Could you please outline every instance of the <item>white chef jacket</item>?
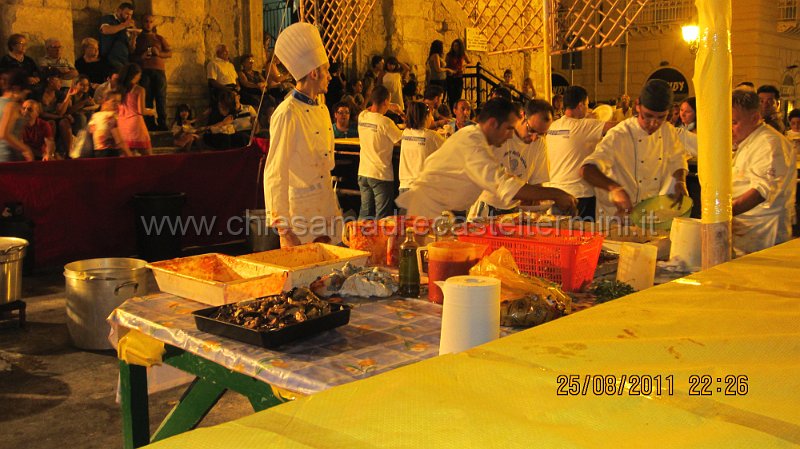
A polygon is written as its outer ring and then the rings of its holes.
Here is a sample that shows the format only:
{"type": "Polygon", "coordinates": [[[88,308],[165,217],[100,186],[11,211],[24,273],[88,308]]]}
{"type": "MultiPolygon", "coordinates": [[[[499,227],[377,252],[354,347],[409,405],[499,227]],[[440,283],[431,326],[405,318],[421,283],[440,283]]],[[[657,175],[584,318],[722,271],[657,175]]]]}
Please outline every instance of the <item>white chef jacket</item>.
{"type": "Polygon", "coordinates": [[[768,125],[761,123],[752,133],[739,144],[733,158],[733,188],[732,193],[734,200],[753,188],[766,200],[750,210],[733,217],[733,247],[738,256],[761,250],[789,240],[791,236],[791,228],[796,193],[797,175],[795,165],[796,155],[792,144],[783,136],[768,125]]]}
{"type": "MultiPolygon", "coordinates": [[[[548,154],[546,140],[541,136],[527,144],[515,134],[500,147],[491,147],[494,151],[496,159],[500,162],[507,172],[521,179],[529,185],[542,184],[549,180],[548,165],[548,154]]],[[[488,212],[488,208],[480,206],[482,202],[500,209],[510,209],[518,205],[518,201],[513,200],[509,203],[505,203],[490,191],[483,191],[479,197],[477,206],[474,210],[474,215],[483,216],[484,212],[488,212]]]]}
{"type": "Polygon", "coordinates": [[[385,181],[394,181],[392,159],[394,144],[400,141],[402,132],[391,119],[379,113],[363,110],[358,117],[358,127],[360,146],[360,153],[358,175],[385,181]]]}
{"type": "Polygon", "coordinates": [[[422,216],[433,219],[438,216],[445,210],[465,210],[477,200],[483,190],[492,191],[505,204],[510,203],[519,190],[524,186],[525,181],[507,172],[496,158],[484,134],[476,124],[461,129],[448,139],[439,149],[426,159],[423,171],[412,185],[410,190],[398,196],[396,203],[407,210],[409,215],[422,216]]]}
{"type": "Polygon", "coordinates": [[[590,155],[603,137],[603,129],[606,122],[595,119],[587,118],[580,119],[564,116],[551,124],[547,134],[547,153],[548,153],[550,181],[546,186],[558,188],[578,198],[589,198],[594,196],[594,187],[580,176],[580,169],[586,157],[590,155]]]}
{"type": "Polygon", "coordinates": [[[444,142],[444,138],[438,133],[434,131],[426,129],[412,129],[408,128],[402,131],[401,148],[399,170],[399,177],[400,183],[399,188],[404,189],[410,188],[411,184],[419,175],[423,169],[425,159],[440,147],[444,142]]]}
{"type": "Polygon", "coordinates": [[[290,94],[276,109],[272,117],[270,143],[264,174],[265,205],[272,219],[283,218],[291,220],[291,228],[303,243],[311,241],[317,236],[328,235],[337,243],[341,237],[341,231],[335,226],[341,226],[341,213],[331,180],[331,171],[334,167],[334,139],[328,110],[323,101],[314,106],[290,94]],[[319,226],[324,218],[325,229],[319,226]]]}
{"type": "MultiPolygon", "coordinates": [[[[596,147],[595,151],[584,160],[584,165],[589,164],[595,165],[605,175],[620,185],[629,196],[633,205],[647,199],[673,191],[674,182],[673,173],[680,169],[687,169],[684,145],[676,129],[670,123],[665,123],[650,136],[641,128],[635,116],[622,122],[610,130],[596,147]]],[[[609,192],[602,189],[594,189],[597,200],[597,217],[608,217],[616,215],[616,207],[611,200],[609,192]]]]}

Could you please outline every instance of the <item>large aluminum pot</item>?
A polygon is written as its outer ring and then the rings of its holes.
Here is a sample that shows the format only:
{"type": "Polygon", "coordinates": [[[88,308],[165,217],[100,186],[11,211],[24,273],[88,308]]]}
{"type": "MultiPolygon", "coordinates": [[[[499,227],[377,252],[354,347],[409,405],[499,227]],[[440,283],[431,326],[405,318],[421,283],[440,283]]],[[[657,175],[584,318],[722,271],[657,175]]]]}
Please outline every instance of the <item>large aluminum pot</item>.
{"type": "Polygon", "coordinates": [[[144,260],[128,258],[99,258],[73,262],[66,265],[64,271],[66,283],[67,309],[67,327],[74,345],[79,348],[92,350],[111,349],[112,347],[108,339],[110,327],[106,320],[113,310],[124,302],[128,298],[147,294],[149,270],[144,260]]]}
{"type": "Polygon", "coordinates": [[[17,300],[21,298],[22,272],[22,262],[26,252],[28,241],[20,238],[10,237],[0,237],[0,304],[6,304],[17,300]]]}

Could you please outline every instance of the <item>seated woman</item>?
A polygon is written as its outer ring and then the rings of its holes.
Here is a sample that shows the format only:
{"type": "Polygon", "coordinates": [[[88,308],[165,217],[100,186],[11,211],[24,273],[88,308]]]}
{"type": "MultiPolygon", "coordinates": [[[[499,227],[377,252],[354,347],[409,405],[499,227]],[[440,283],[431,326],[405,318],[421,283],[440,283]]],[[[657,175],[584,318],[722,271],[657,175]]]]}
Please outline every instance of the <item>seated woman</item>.
{"type": "Polygon", "coordinates": [[[73,131],[73,119],[69,111],[72,104],[72,98],[78,91],[77,85],[73,86],[65,95],[62,95],[61,86],[61,79],[57,76],[49,76],[45,84],[45,87],[40,96],[41,108],[40,118],[50,123],[56,135],[56,152],[58,157],[66,158],[72,146],[74,136],[73,131]]]}
{"type": "Polygon", "coordinates": [[[238,82],[240,87],[241,99],[242,103],[258,107],[261,99],[262,93],[266,86],[266,82],[263,76],[258,71],[254,70],[254,56],[250,54],[241,55],[240,62],[240,69],[238,72],[238,82]]]}
{"type": "Polygon", "coordinates": [[[87,76],[81,74],[78,77],[71,90],[72,94],[70,95],[71,103],[67,111],[68,116],[71,121],[71,131],[73,136],[77,135],[81,130],[85,129],[88,122],[88,117],[100,107],[94,101],[90,93],[90,81],[87,76]]]}
{"type": "Polygon", "coordinates": [[[97,40],[91,37],[87,37],[81,41],[81,47],[83,51],[83,55],[75,61],[75,66],[79,74],[87,76],[89,80],[92,93],[100,85],[106,81],[113,71],[112,67],[103,59],[99,55],[99,44],[97,40]]]}
{"type": "MultiPolygon", "coordinates": [[[[217,150],[223,150],[239,148],[246,146],[249,140],[249,133],[238,132],[234,123],[239,112],[236,95],[233,92],[227,91],[220,93],[217,103],[212,109],[209,116],[207,130],[203,137],[204,142],[210,147],[217,150]]],[[[239,125],[241,128],[241,121],[239,125]]]]}

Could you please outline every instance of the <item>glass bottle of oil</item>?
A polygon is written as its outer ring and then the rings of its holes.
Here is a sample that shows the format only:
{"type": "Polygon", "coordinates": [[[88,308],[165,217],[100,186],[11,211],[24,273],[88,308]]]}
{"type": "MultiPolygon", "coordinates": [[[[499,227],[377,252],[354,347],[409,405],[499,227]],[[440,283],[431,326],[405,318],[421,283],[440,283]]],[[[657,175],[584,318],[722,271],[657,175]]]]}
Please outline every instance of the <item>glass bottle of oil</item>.
{"type": "Polygon", "coordinates": [[[413,228],[406,228],[406,240],[400,245],[399,282],[399,287],[398,294],[404,297],[411,298],[418,298],[420,294],[420,278],[417,257],[417,250],[419,246],[415,239],[415,233],[413,228]]]}

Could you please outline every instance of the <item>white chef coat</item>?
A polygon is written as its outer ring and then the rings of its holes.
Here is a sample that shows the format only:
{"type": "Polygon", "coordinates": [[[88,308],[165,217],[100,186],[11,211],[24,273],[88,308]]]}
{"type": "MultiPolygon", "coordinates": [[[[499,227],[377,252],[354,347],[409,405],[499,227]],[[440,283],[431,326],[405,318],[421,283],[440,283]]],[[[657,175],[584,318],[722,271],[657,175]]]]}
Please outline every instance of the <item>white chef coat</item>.
{"type": "MultiPolygon", "coordinates": [[[[584,165],[589,164],[595,165],[605,175],[620,185],[629,196],[633,205],[652,197],[669,193],[674,189],[673,173],[680,169],[687,169],[684,145],[676,129],[670,123],[665,123],[650,136],[641,128],[636,117],[632,117],[611,128],[596,147],[595,151],[584,160],[584,165]]],[[[597,200],[597,218],[616,216],[616,207],[611,200],[609,192],[602,189],[594,189],[597,200]]]]}
{"type": "Polygon", "coordinates": [[[400,189],[407,189],[423,170],[425,159],[440,147],[444,142],[444,138],[438,133],[434,131],[426,129],[412,129],[408,128],[402,131],[399,171],[400,189]]]}
{"type": "Polygon", "coordinates": [[[733,217],[733,246],[737,255],[743,255],[764,249],[786,241],[790,239],[796,191],[797,177],[795,166],[796,155],[792,144],[772,127],[762,123],[739,144],[733,158],[733,188],[732,193],[734,200],[753,188],[766,200],[750,210],[733,217]]]}
{"type": "Polygon", "coordinates": [[[633,107],[629,107],[626,113],[620,108],[615,108],[612,118],[612,121],[619,122],[629,118],[633,117],[633,107]]]}
{"type": "Polygon", "coordinates": [[[595,119],[587,118],[580,119],[564,116],[551,124],[547,134],[547,153],[548,153],[550,181],[546,186],[558,188],[578,198],[589,198],[594,196],[594,187],[580,176],[580,169],[586,157],[590,155],[603,137],[603,129],[606,122],[595,119]]]}
{"type": "Polygon", "coordinates": [[[358,117],[358,127],[360,146],[360,153],[358,175],[385,181],[394,181],[392,159],[394,144],[400,141],[402,132],[391,119],[379,113],[363,110],[358,117]]]}
{"type": "Polygon", "coordinates": [[[319,236],[327,235],[336,243],[341,239],[341,213],[331,180],[331,171],[334,167],[334,141],[329,113],[324,102],[312,105],[290,94],[276,109],[272,116],[270,143],[264,174],[264,188],[266,208],[272,219],[285,218],[291,220],[291,228],[304,244],[319,236]]]}
{"type": "MultiPolygon", "coordinates": [[[[496,158],[506,170],[509,173],[532,185],[545,183],[549,180],[548,165],[548,154],[546,140],[541,136],[527,144],[515,134],[500,147],[491,147],[494,151],[496,158]]],[[[481,202],[500,209],[510,209],[516,207],[520,202],[513,200],[509,203],[505,203],[493,193],[489,191],[483,191],[480,196],[470,216],[485,216],[489,209],[482,206],[481,202]]]]}
{"type": "Polygon", "coordinates": [[[484,134],[476,124],[461,129],[448,139],[439,149],[426,159],[423,171],[412,185],[410,190],[398,196],[396,203],[407,210],[409,215],[428,217],[432,219],[438,216],[445,210],[466,210],[477,200],[483,190],[492,191],[505,204],[510,203],[519,190],[524,186],[525,181],[507,172],[496,158],[484,134]]]}

